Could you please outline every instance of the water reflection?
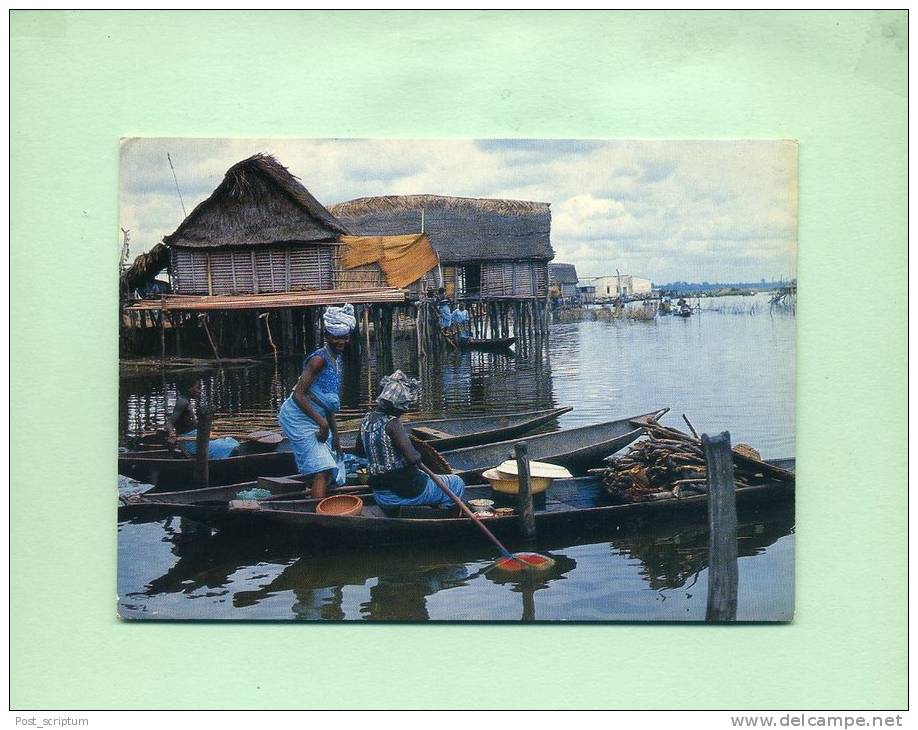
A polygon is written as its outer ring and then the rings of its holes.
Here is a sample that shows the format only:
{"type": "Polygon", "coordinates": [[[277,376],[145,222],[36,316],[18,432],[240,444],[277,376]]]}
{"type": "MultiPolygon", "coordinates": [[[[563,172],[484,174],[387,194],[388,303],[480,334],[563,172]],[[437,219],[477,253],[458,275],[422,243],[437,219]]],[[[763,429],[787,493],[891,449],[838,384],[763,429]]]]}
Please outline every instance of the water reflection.
{"type": "Polygon", "coordinates": [[[256,589],[237,592],[233,597],[233,606],[240,608],[252,606],[282,593],[292,598],[291,611],[294,618],[308,620],[332,620],[345,618],[344,603],[344,589],[349,586],[369,587],[369,599],[359,604],[360,617],[369,620],[427,620],[426,598],[439,591],[465,584],[470,575],[467,565],[439,558],[442,562],[424,561],[422,565],[407,566],[402,560],[394,560],[386,552],[345,552],[334,554],[311,553],[295,560],[270,581],[256,589]]]}
{"type": "MultiPolygon", "coordinates": [[[[653,590],[681,588],[696,580],[699,574],[708,568],[709,548],[709,532],[706,522],[699,520],[688,522],[680,520],[651,525],[638,523],[623,527],[617,536],[610,541],[610,549],[621,555],[637,560],[641,566],[640,574],[653,590]]],[[[761,554],[779,539],[792,533],[794,528],[793,509],[770,509],[760,514],[743,513],[744,519],[740,520],[737,527],[738,557],[751,557],[761,554]]]]}
{"type": "MultiPolygon", "coordinates": [[[[536,409],[554,407],[551,371],[546,350],[528,350],[528,357],[518,357],[503,353],[448,351],[439,359],[430,358],[420,362],[402,343],[393,366],[422,379],[423,389],[418,415],[435,416],[536,409]]],[[[189,373],[169,370],[144,376],[136,374],[121,379],[119,395],[119,432],[122,438],[161,427],[175,399],[178,386],[189,379],[199,378],[203,381],[202,399],[214,406],[219,413],[247,414],[255,421],[271,421],[301,373],[302,357],[298,355],[247,366],[189,373]]],[[[346,368],[342,391],[342,406],[359,409],[370,402],[371,383],[374,399],[381,374],[374,359],[370,364],[372,382],[368,380],[366,363],[359,370],[346,368]]]]}
{"type": "MultiPolygon", "coordinates": [[[[141,590],[123,593],[121,605],[130,617],[139,604],[174,606],[173,597],[202,600],[208,605],[185,617],[224,618],[251,616],[276,619],[402,621],[455,620],[607,620],[617,618],[655,620],[675,618],[666,600],[672,598],[691,606],[690,618],[702,620],[706,593],[699,579],[708,570],[708,534],[704,513],[689,517],[651,522],[632,521],[594,529],[565,540],[542,542],[530,548],[553,559],[555,565],[549,571],[509,573],[493,570],[494,552],[485,544],[328,551],[275,543],[231,533],[192,532],[184,522],[179,533],[176,520],[158,524],[167,537],[161,543],[174,557],[161,575],[149,576],[141,590]],[[432,599],[454,591],[457,596],[432,604],[432,599]]],[[[792,504],[740,511],[738,552],[741,559],[762,556],[794,531],[792,504]]],[[[742,584],[749,601],[766,600],[788,614],[792,605],[792,582],[788,566],[772,568],[772,584],[742,584]],[[762,595],[789,581],[784,593],[774,596],[762,595]]]]}

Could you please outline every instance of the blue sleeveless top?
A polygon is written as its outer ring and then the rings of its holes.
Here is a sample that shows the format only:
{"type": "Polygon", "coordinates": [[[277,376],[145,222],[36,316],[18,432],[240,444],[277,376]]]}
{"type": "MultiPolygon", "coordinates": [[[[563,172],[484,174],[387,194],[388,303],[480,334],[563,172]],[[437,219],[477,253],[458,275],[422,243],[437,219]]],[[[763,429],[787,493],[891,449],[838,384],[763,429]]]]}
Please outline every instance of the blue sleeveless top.
{"type": "Polygon", "coordinates": [[[325,362],[325,366],[316,377],[309,390],[310,398],[328,411],[333,413],[339,411],[341,406],[340,397],[341,375],[341,355],[333,358],[329,353],[326,347],[322,347],[306,357],[303,362],[303,369],[308,364],[309,360],[316,356],[321,356],[325,362]]]}

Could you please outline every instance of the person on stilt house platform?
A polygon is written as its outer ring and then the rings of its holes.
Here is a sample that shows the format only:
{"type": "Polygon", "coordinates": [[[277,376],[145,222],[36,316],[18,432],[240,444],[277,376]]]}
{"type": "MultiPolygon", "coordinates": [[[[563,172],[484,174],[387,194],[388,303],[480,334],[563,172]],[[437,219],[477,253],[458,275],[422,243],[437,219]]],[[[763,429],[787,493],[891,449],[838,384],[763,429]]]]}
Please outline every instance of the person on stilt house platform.
{"type": "Polygon", "coordinates": [[[465,309],[465,304],[461,302],[451,315],[451,323],[456,338],[458,342],[467,342],[470,338],[469,328],[470,324],[470,318],[469,314],[465,309]]]}
{"type": "MultiPolygon", "coordinates": [[[[420,467],[422,457],[412,444],[400,418],[419,399],[420,381],[404,375],[400,369],[391,375],[383,378],[376,408],[365,416],[361,425],[358,448],[362,449],[368,460],[369,484],[373,489],[374,499],[379,506],[387,509],[405,506],[423,506],[452,507],[452,501],[420,467]]],[[[451,490],[461,499],[465,484],[458,475],[442,475],[451,490]]]]}
{"type": "Polygon", "coordinates": [[[323,317],[325,344],[304,359],[302,372],[291,394],[283,403],[278,414],[278,421],[292,448],[299,474],[313,476],[311,495],[314,499],[325,497],[341,452],[335,415],[340,409],[342,354],[356,325],[353,305],[346,304],[342,307],[327,307],[323,317]]]}
{"type": "Polygon", "coordinates": [[[450,301],[446,294],[445,289],[441,287],[438,291],[436,299],[440,325],[445,333],[450,329],[452,322],[452,313],[450,301]]]}
{"type": "MultiPolygon", "coordinates": [[[[201,394],[201,380],[193,380],[179,386],[176,402],[172,413],[166,420],[166,427],[169,445],[175,447],[181,441],[184,451],[193,457],[197,451],[197,444],[195,438],[197,434],[197,420],[192,401],[199,401],[201,394]]],[[[208,447],[208,459],[222,459],[235,455],[239,448],[240,444],[236,439],[229,437],[210,439],[208,447]]]]}

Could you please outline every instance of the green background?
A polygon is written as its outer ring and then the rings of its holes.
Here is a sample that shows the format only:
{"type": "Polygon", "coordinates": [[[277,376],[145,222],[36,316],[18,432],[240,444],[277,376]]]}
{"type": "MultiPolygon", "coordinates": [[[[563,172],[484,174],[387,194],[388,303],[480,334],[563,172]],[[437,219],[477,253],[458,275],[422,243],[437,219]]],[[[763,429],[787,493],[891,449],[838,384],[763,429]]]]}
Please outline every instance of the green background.
{"type": "Polygon", "coordinates": [[[906,13],[897,12],[103,12],[13,12],[11,16],[11,701],[13,708],[296,708],[321,707],[902,708],[906,703],[906,13]],[[123,136],[358,137],[789,138],[800,140],[797,615],[792,625],[715,627],[668,625],[417,626],[122,623],[115,616],[115,473],[117,353],[118,139],[123,136]]]}

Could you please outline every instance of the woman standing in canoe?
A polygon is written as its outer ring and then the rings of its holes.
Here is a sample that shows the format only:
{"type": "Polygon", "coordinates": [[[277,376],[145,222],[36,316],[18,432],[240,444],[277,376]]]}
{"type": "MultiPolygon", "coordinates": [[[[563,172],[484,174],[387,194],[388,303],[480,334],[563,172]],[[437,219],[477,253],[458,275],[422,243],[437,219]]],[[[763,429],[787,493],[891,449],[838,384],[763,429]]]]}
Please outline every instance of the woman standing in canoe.
{"type": "Polygon", "coordinates": [[[326,496],[331,476],[337,465],[336,455],[340,452],[335,414],[340,410],[341,355],[356,324],[353,306],[347,303],[342,307],[328,307],[324,313],[325,345],[305,358],[302,372],[291,394],[283,403],[278,414],[278,421],[292,448],[299,474],[313,475],[311,494],[312,498],[322,498],[326,496]]]}

